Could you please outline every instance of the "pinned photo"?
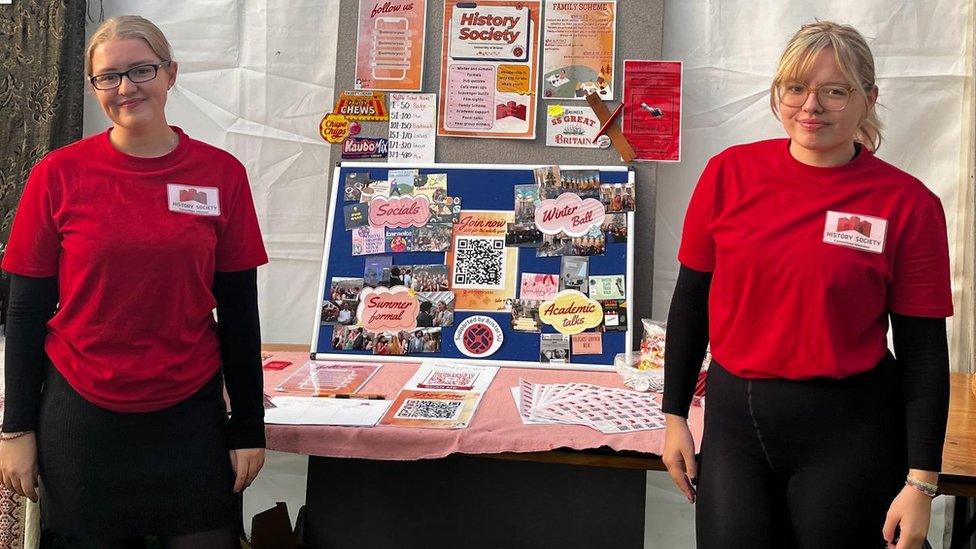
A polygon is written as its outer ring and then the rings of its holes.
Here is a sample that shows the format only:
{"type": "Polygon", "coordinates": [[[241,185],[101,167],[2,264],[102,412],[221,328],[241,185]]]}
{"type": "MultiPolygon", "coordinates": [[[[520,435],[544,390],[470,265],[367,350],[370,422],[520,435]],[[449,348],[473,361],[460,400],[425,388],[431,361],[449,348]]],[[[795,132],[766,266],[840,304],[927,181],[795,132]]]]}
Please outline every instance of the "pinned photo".
{"type": "Polygon", "coordinates": [[[559,166],[547,166],[533,169],[536,184],[539,188],[539,199],[556,199],[561,192],[561,187],[560,170],[559,166]]]}
{"type": "Polygon", "coordinates": [[[432,264],[430,265],[417,265],[405,267],[405,271],[403,277],[405,285],[418,292],[441,292],[449,289],[448,266],[439,264],[432,264]]]}
{"type": "Polygon", "coordinates": [[[368,205],[364,203],[356,203],[343,206],[343,210],[345,225],[345,230],[350,231],[356,228],[362,227],[368,224],[368,205]]]}
{"type": "Polygon", "coordinates": [[[353,172],[346,174],[344,181],[344,192],[343,197],[345,202],[360,202],[363,188],[369,183],[369,176],[368,172],[353,172]]]}
{"type": "Polygon", "coordinates": [[[604,312],[604,320],[600,327],[597,327],[598,331],[625,331],[628,329],[627,318],[627,302],[624,300],[599,300],[604,312]]]}
{"type": "Polygon", "coordinates": [[[576,194],[582,198],[590,198],[599,199],[601,186],[599,171],[595,170],[561,170],[560,185],[562,192],[570,192],[576,194]]]}
{"type": "Polygon", "coordinates": [[[404,286],[404,272],[405,270],[409,280],[411,270],[412,266],[406,265],[408,266],[392,266],[384,269],[382,276],[388,281],[387,287],[391,288],[397,286],[404,286]]]}
{"type": "Polygon", "coordinates": [[[386,251],[393,253],[402,253],[410,251],[413,245],[414,233],[414,227],[399,228],[391,227],[386,227],[386,251]]]}
{"type": "Polygon", "coordinates": [[[522,273],[519,297],[520,299],[537,300],[547,300],[553,298],[559,290],[559,278],[555,274],[543,273],[522,273]]]}
{"type": "Polygon", "coordinates": [[[367,332],[362,327],[350,326],[338,326],[333,330],[332,349],[344,351],[367,351],[372,350],[375,340],[375,336],[367,332]]]}
{"type": "Polygon", "coordinates": [[[338,321],[339,308],[336,304],[327,300],[322,303],[320,318],[320,325],[329,325],[334,324],[338,321]]]}
{"type": "Polygon", "coordinates": [[[374,198],[379,196],[388,197],[390,196],[390,182],[387,180],[371,180],[363,185],[360,196],[360,202],[367,203],[374,198]]]}
{"type": "Polygon", "coordinates": [[[634,185],[629,182],[623,183],[602,184],[600,190],[600,199],[606,206],[608,213],[634,211],[635,207],[635,202],[634,185]]]}
{"type": "Polygon", "coordinates": [[[505,241],[505,245],[511,247],[538,247],[542,244],[544,235],[538,228],[534,222],[529,223],[506,223],[507,229],[505,241]]]}
{"type": "Polygon", "coordinates": [[[355,228],[352,232],[351,245],[352,256],[356,256],[385,253],[386,249],[385,235],[385,231],[383,227],[376,227],[369,225],[355,228]]]}
{"type": "Polygon", "coordinates": [[[578,255],[573,253],[573,238],[560,234],[553,235],[543,235],[542,242],[536,250],[536,257],[554,257],[570,255],[578,255]]]}
{"type": "Polygon", "coordinates": [[[415,228],[413,242],[410,251],[419,251],[442,252],[450,250],[453,227],[452,223],[428,223],[427,225],[415,228]]]}
{"type": "Polygon", "coordinates": [[[540,317],[539,310],[542,300],[517,299],[513,301],[511,308],[511,326],[513,330],[525,332],[540,332],[542,323],[540,317]]]}
{"type": "Polygon", "coordinates": [[[561,261],[561,267],[559,283],[559,290],[577,290],[584,294],[588,294],[588,268],[589,258],[578,256],[564,256],[561,261]]]}
{"type": "Polygon", "coordinates": [[[442,339],[441,328],[437,327],[433,328],[420,328],[406,333],[407,354],[433,353],[440,352],[442,339]]]}
{"type": "Polygon", "coordinates": [[[527,185],[514,185],[514,201],[515,223],[534,223],[535,217],[535,210],[540,201],[540,189],[538,185],[531,184],[527,185]]]}
{"type": "Polygon", "coordinates": [[[343,299],[339,305],[339,309],[337,317],[336,324],[341,325],[352,325],[356,323],[356,311],[359,303],[357,299],[343,299]]]}
{"type": "Polygon", "coordinates": [[[419,171],[415,169],[399,169],[397,170],[389,170],[387,177],[390,184],[390,192],[389,197],[406,196],[410,196],[414,194],[415,177],[418,177],[419,171]]]}
{"type": "Polygon", "coordinates": [[[351,300],[358,301],[359,294],[363,287],[363,278],[341,277],[332,277],[328,299],[334,303],[339,304],[346,300],[351,300]]]}
{"type": "Polygon", "coordinates": [[[392,265],[393,258],[390,256],[378,256],[365,259],[363,282],[364,287],[376,287],[380,286],[389,287],[389,270],[392,265]]]}
{"type": "Polygon", "coordinates": [[[420,327],[444,327],[454,325],[455,296],[453,292],[447,291],[440,292],[419,292],[416,294],[420,304],[420,311],[417,318],[417,325],[420,327]]]}
{"type": "Polygon", "coordinates": [[[607,214],[604,219],[601,229],[604,233],[609,243],[621,243],[626,242],[628,235],[627,213],[615,213],[613,214],[607,214]]]}
{"type": "Polygon", "coordinates": [[[585,256],[591,256],[604,255],[606,251],[606,237],[599,227],[595,227],[583,237],[576,237],[572,239],[572,255],[585,256]]]}
{"type": "Polygon", "coordinates": [[[570,336],[566,334],[550,334],[546,333],[540,335],[540,362],[545,363],[568,363],[570,360],[570,336]]]}
{"type": "Polygon", "coordinates": [[[401,356],[407,354],[407,346],[408,332],[402,332],[394,333],[386,332],[377,333],[375,343],[373,349],[373,355],[401,356]]]}
{"type": "Polygon", "coordinates": [[[443,202],[448,193],[447,174],[443,173],[433,173],[419,176],[415,183],[414,194],[426,196],[430,203],[443,202]]]}
{"type": "Polygon", "coordinates": [[[624,275],[594,275],[589,277],[589,297],[597,301],[625,299],[626,294],[625,283],[625,279],[624,275]]]}
{"type": "Polygon", "coordinates": [[[453,224],[458,222],[461,212],[461,201],[460,197],[454,197],[444,196],[442,201],[436,202],[430,202],[430,223],[449,223],[453,224]]]}

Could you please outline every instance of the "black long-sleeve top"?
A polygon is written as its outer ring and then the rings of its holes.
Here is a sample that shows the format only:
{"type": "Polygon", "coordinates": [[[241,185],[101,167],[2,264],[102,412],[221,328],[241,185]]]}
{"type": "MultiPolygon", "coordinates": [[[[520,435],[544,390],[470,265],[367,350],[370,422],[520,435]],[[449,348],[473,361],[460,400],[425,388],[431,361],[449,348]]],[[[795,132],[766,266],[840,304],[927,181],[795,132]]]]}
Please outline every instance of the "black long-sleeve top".
{"type": "MultiPolygon", "coordinates": [[[[228,449],[265,447],[263,396],[263,378],[260,353],[260,327],[258,315],[256,269],[234,272],[215,272],[213,290],[217,304],[218,333],[224,378],[231,403],[232,413],[228,423],[227,437],[228,449]]],[[[12,274],[5,338],[5,394],[3,432],[33,431],[37,425],[44,374],[44,344],[47,333],[46,323],[55,313],[58,302],[58,286],[56,277],[38,278],[12,274]]]]}
{"type": "MultiPolygon", "coordinates": [[[[894,350],[902,375],[902,387],[905,409],[908,464],[910,468],[932,471],[940,471],[948,411],[949,387],[948,350],[945,319],[908,316],[890,313],[894,350]]],[[[687,417],[708,341],[708,301],[712,273],[697,271],[681,265],[669,311],[665,347],[665,389],[662,408],[665,413],[687,417]]]]}

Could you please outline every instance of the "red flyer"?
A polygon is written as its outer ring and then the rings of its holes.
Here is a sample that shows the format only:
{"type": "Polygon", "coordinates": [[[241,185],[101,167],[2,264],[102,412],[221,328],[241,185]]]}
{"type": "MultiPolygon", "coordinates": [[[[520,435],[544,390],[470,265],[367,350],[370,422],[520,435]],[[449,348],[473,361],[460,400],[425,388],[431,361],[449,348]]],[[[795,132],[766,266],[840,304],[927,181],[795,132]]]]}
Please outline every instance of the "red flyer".
{"type": "Polygon", "coordinates": [[[677,61],[624,60],[623,111],[623,133],[637,154],[637,160],[666,161],[680,161],[681,99],[682,63],[677,61]]]}

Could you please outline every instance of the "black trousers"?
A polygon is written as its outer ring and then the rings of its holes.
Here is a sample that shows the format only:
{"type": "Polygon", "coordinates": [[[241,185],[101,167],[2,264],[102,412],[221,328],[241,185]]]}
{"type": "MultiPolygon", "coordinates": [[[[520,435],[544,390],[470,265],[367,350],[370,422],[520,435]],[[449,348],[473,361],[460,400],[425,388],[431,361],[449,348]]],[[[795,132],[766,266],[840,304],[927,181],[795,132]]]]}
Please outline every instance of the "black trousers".
{"type": "Polygon", "coordinates": [[[904,484],[907,469],[903,405],[897,361],[889,354],[874,370],[846,378],[797,381],[778,379],[750,380],[734,376],[714,361],[709,369],[696,512],[698,548],[858,548],[884,548],[882,529],[887,509],[904,484]]]}

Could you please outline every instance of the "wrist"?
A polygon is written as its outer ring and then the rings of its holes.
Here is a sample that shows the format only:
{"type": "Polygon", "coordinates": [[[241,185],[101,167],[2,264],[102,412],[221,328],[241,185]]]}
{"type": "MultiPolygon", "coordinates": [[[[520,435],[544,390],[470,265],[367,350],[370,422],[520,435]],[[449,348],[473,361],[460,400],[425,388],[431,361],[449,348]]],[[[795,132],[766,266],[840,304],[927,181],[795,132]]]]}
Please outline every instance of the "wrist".
{"type": "Polygon", "coordinates": [[[938,494],[938,487],[936,484],[927,482],[919,479],[910,474],[906,478],[905,482],[906,486],[926,496],[930,499],[935,498],[938,494]]]}

